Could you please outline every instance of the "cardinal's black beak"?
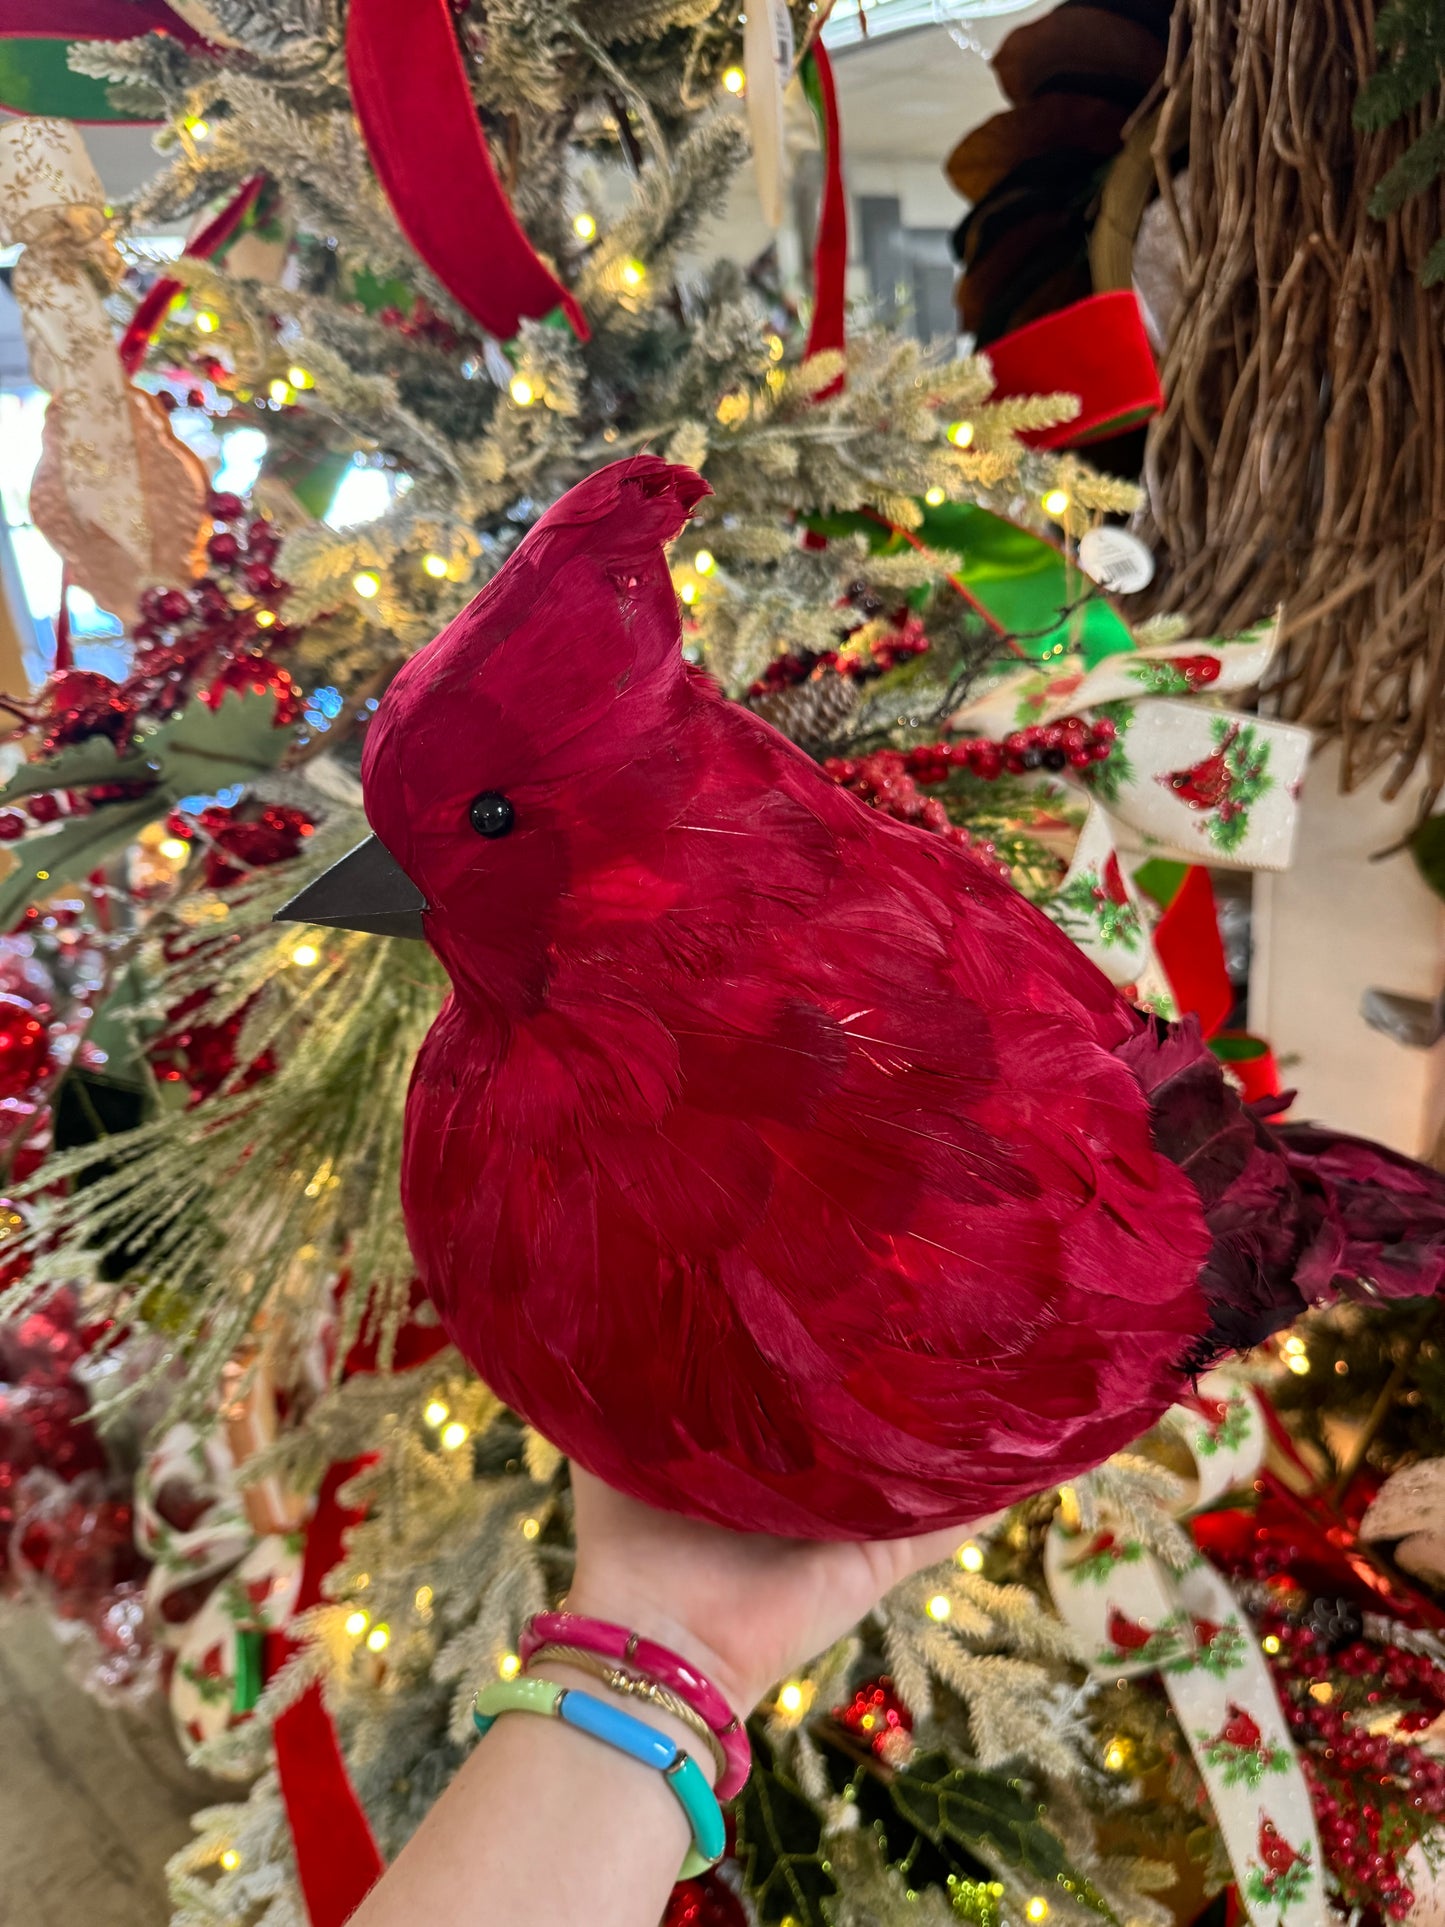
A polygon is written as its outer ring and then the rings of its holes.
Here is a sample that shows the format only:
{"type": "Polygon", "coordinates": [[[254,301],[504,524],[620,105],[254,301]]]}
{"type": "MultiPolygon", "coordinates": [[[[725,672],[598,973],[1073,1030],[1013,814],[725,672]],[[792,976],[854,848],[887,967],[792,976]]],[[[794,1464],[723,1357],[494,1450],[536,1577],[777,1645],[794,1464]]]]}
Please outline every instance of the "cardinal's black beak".
{"type": "Polygon", "coordinates": [[[390,936],[420,939],[426,937],[421,914],[428,908],[426,900],[376,836],[370,836],[276,912],[273,920],[334,927],[390,936]]]}

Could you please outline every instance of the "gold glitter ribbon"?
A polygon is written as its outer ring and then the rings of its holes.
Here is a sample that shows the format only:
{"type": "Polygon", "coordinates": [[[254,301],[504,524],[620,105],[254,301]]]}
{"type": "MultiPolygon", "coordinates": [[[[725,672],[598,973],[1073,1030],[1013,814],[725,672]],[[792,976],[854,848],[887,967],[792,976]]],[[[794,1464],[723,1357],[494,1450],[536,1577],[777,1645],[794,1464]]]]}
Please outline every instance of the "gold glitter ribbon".
{"type": "Polygon", "coordinates": [[[159,400],[131,386],[122,372],[104,303],[125,270],[104,211],[104,193],[77,130],[67,122],[28,117],[0,126],[0,241],[23,247],[12,281],[35,382],[50,394],[41,459],[31,485],[31,514],[36,526],[63,558],[71,579],[127,624],[135,618],[140,591],[151,583],[184,583],[200,573],[207,474],[200,460],[177,440],[159,400]]]}

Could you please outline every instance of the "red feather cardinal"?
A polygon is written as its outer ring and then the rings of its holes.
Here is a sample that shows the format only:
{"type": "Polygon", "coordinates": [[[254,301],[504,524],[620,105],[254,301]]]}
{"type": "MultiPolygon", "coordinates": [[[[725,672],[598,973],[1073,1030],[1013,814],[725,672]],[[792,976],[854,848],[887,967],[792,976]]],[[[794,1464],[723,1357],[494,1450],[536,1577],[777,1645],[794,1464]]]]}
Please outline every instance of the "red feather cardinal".
{"type": "Polygon", "coordinates": [[[1305,1299],[1341,1289],[1433,1291],[1445,1266],[1445,1184],[1388,1153],[1327,1136],[1302,1157],[1241,1107],[1196,1033],[1143,1019],[1055,926],[961,849],[870,811],[681,657],[678,609],[664,552],[707,487],[690,470],[640,456],[597,472],[557,502],[473,603],[398,674],[370,727],[362,773],[373,838],[287,906],[290,919],[427,936],[453,985],[415,1066],[406,1119],[403,1203],[420,1274],[454,1340],[494,1390],[579,1463],[638,1498],[737,1528],[808,1537],[895,1536],[971,1519],[1092,1465],[1148,1428],[1206,1360],[1294,1318],[1305,1299]]]}

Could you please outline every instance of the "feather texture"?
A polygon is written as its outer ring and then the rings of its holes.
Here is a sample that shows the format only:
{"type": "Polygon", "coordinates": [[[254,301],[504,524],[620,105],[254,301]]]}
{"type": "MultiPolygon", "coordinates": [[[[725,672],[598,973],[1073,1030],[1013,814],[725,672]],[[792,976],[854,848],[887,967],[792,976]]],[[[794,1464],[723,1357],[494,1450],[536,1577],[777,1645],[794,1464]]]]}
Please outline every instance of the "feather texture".
{"type": "MultiPolygon", "coordinates": [[[[1277,1223],[1311,1148],[1286,1153],[1239,1104],[1196,1039],[1147,1025],[1057,928],[964,852],[873,813],[832,785],[800,751],[685,665],[665,549],[706,487],[692,472],[641,456],[601,471],[564,496],[466,612],[400,672],[371,726],[362,776],[372,828],[427,899],[426,928],[454,989],[418,1060],[409,1097],[403,1198],[417,1265],[450,1333],[492,1388],[569,1456],[641,1499],[743,1529],[816,1537],[884,1537],[966,1520],[1085,1469],[1145,1430],[1179,1392],[1187,1366],[1299,1302],[1292,1261],[1333,1219],[1325,1202],[1277,1223]],[[469,825],[471,799],[489,790],[512,802],[511,833],[486,839],[469,825]]],[[[1441,1187],[1429,1176],[1431,1249],[1440,1252],[1441,1187]]],[[[1371,1227],[1398,1245],[1400,1222],[1371,1227]]]]}

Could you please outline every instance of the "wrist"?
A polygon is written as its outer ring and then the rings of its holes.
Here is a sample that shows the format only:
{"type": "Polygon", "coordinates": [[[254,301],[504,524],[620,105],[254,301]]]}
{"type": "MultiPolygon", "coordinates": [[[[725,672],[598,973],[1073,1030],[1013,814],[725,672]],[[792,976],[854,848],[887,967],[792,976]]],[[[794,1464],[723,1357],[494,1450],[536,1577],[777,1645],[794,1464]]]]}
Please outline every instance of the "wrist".
{"type": "Polygon", "coordinates": [[[672,1650],[710,1680],[740,1719],[745,1719],[767,1686],[758,1687],[727,1658],[708,1635],[683,1614],[661,1604],[645,1589],[621,1575],[607,1576],[579,1567],[564,1605],[570,1612],[620,1625],[672,1650]]]}

